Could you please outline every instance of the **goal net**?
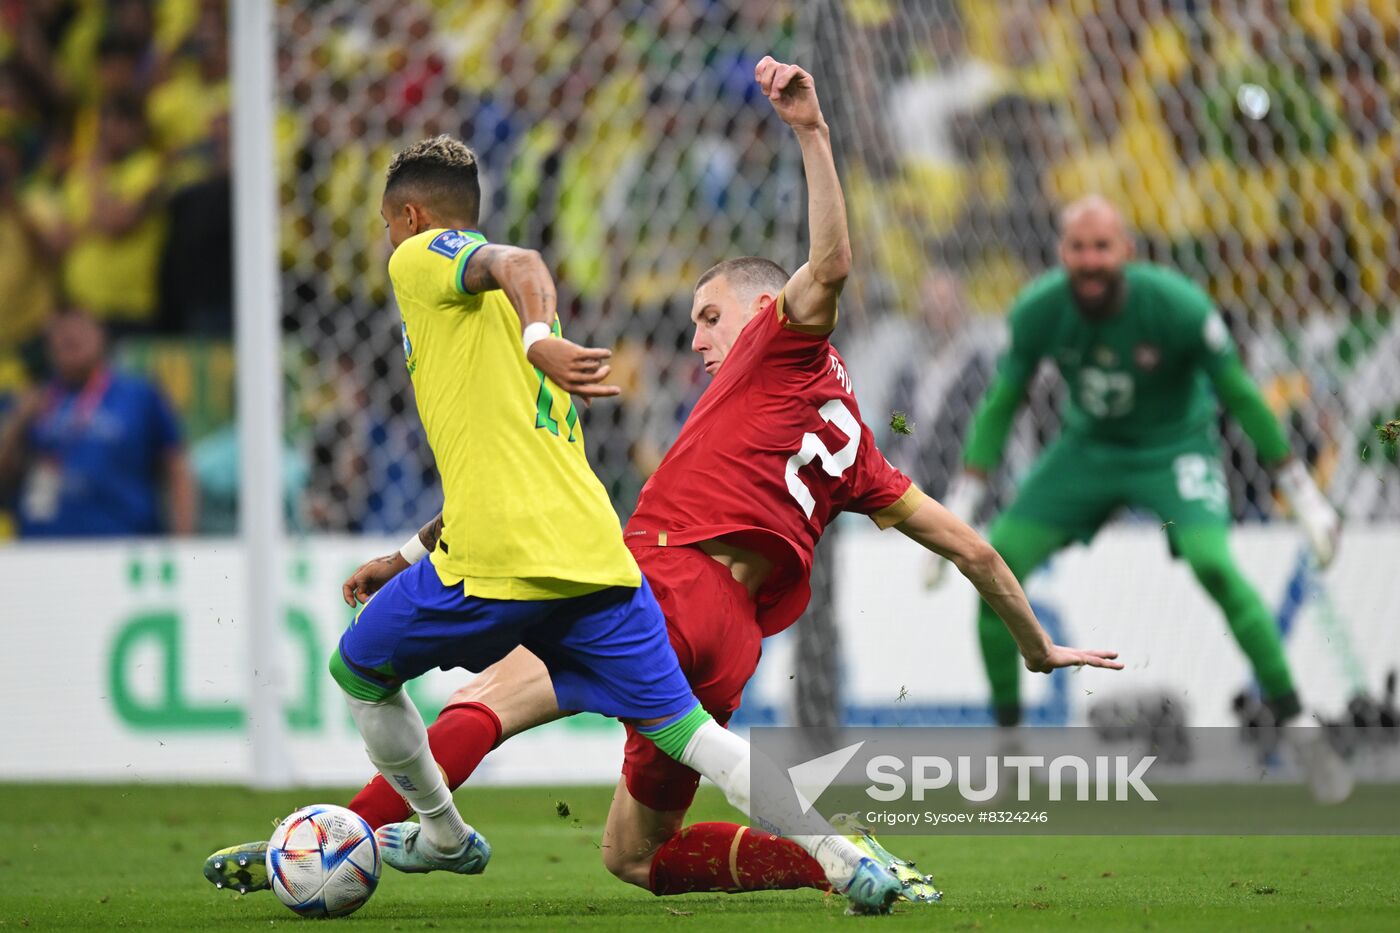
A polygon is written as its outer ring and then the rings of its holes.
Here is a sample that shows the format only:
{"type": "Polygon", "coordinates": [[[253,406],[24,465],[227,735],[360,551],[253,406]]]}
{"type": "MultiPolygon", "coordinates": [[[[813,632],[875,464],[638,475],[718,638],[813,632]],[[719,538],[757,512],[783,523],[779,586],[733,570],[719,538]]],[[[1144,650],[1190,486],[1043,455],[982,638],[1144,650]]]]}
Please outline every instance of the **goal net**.
{"type": "Polygon", "coordinates": [[[763,54],[791,48],[792,16],[769,4],[561,2],[489,0],[469,4],[347,0],[279,6],[282,229],[286,331],[297,358],[296,412],[310,428],[313,466],[305,518],[313,530],[370,531],[417,527],[436,505],[430,459],[414,418],[397,417],[411,402],[385,270],[388,250],[376,210],[386,166],[398,146],[440,131],[461,136],[478,151],[483,175],[483,229],[491,239],[539,248],[559,281],[563,325],[572,338],[613,348],[614,375],[625,395],[583,413],[590,458],[624,516],[706,382],[698,357],[689,350],[689,297],[698,274],[724,257],[762,253],[790,266],[801,255],[799,154],[752,84],[753,67],[763,54]]]}
{"type": "MultiPolygon", "coordinates": [[[[1005,340],[1005,312],[1025,282],[1055,264],[1056,215],[1065,203],[1093,192],[1123,208],[1144,258],[1178,267],[1208,290],[1231,327],[1244,360],[1304,461],[1349,523],[1342,558],[1317,591],[1300,549],[1301,535],[1282,522],[1270,479],[1240,428],[1224,418],[1224,469],[1233,516],[1244,523],[1233,543],[1245,574],[1276,613],[1304,703],[1336,712],[1354,692],[1374,691],[1399,660],[1383,627],[1400,596],[1376,551],[1395,552],[1394,537],[1367,535],[1400,516],[1395,448],[1376,433],[1400,407],[1400,324],[1394,315],[1400,283],[1400,126],[1400,6],[1380,0],[1193,2],[1186,0],[1048,0],[1000,4],[963,0],[829,0],[802,6],[850,206],[857,269],[843,298],[843,348],[862,396],[862,409],[893,460],[937,496],[957,470],[969,422],[1005,340]],[[901,410],[914,433],[897,437],[887,422],[901,410]]],[[[1119,691],[1167,690],[1193,708],[1195,722],[1227,722],[1230,697],[1253,681],[1216,608],[1179,563],[1172,564],[1154,516],[1127,516],[1086,551],[1073,549],[1027,585],[1042,617],[1060,635],[1122,650],[1132,676],[1093,682],[1035,679],[1027,703],[1032,721],[1073,721],[1119,691]]],[[[893,637],[936,646],[937,678],[890,654],[847,655],[845,699],[876,721],[985,721],[986,690],[973,626],[974,594],[929,597],[905,579],[923,576],[906,549],[871,542],[837,571],[838,618],[852,619],[888,606],[893,637]]],[[[1059,380],[1043,371],[1019,417],[993,497],[1002,506],[1058,424],[1059,380]]]]}
{"type": "MultiPolygon", "coordinates": [[[[285,2],[278,6],[281,228],[290,405],[310,446],[312,472],[301,518],[315,531],[396,531],[417,526],[437,504],[434,471],[412,409],[385,272],[387,245],[375,211],[385,167],[397,146],[430,133],[458,133],[478,150],[484,174],[483,228],[491,238],[540,248],[560,281],[563,324],[573,338],[610,347],[624,397],[584,413],[590,457],[624,516],[707,382],[689,343],[690,288],[704,268],[730,255],[764,254],[791,268],[805,255],[803,178],[796,145],[752,86],[753,65],[765,53],[792,57],[814,70],[837,149],[857,260],[842,302],[841,348],[853,372],[865,417],[895,462],[937,496],[957,468],[968,425],[1005,339],[1005,312],[1019,287],[1055,263],[1056,212],[1069,200],[1097,191],[1124,208],[1143,257],[1182,268],[1215,298],[1292,444],[1353,527],[1400,518],[1400,473],[1376,426],[1400,416],[1400,237],[1400,9],[1386,0],[1191,2],[1187,0],[813,0],[801,3],[742,3],[737,0],[482,0],[468,4],[414,0],[285,2]],[[889,425],[898,410],[915,433],[896,438],[889,425]]],[[[1241,430],[1222,422],[1232,513],[1243,522],[1270,523],[1280,517],[1271,481],[1241,430]]],[[[999,506],[1058,425],[1059,383],[1043,372],[1021,414],[994,497],[999,506]]],[[[824,663],[801,686],[809,712],[860,693],[858,662],[824,663]]],[[[1246,566],[1274,604],[1289,582],[1291,547],[1243,542],[1269,566],[1246,566]]],[[[1366,601],[1367,568],[1357,563],[1337,582],[1344,616],[1385,618],[1385,593],[1366,601]]],[[[1147,598],[1159,615],[1202,614],[1218,638],[1227,638],[1212,607],[1171,594],[1195,590],[1178,567],[1166,594],[1147,598]]],[[[821,596],[799,658],[831,658],[843,620],[821,596]]],[[[836,603],[870,568],[856,559],[831,576],[836,603]]],[[[1139,608],[1123,602],[1092,607],[1110,615],[1139,608]]],[[[899,612],[923,610],[913,594],[899,612]]]]}
{"type": "MultiPolygon", "coordinates": [[[[839,139],[858,259],[847,304],[883,349],[919,339],[925,391],[899,396],[898,367],[871,366],[870,409],[911,408],[910,419],[928,427],[911,468],[934,492],[941,488],[961,446],[970,403],[980,395],[1009,303],[1029,278],[1055,264],[1055,218],[1062,204],[1089,193],[1101,193],[1122,207],[1139,239],[1139,256],[1179,267],[1209,290],[1233,329],[1244,359],[1322,484],[1352,520],[1400,516],[1400,485],[1384,482],[1396,459],[1375,434],[1400,404],[1400,330],[1391,322],[1400,282],[1400,160],[1395,113],[1400,81],[1400,12],[1386,2],[1291,3],[1281,0],[1220,4],[1165,0],[1074,0],[1016,3],[875,0],[813,4],[820,67],[839,139]]],[[[1271,486],[1239,428],[1227,424],[1228,477],[1237,518],[1272,516],[1271,486]]],[[[1011,470],[1037,448],[1054,420],[1054,387],[1035,391],[1011,470]]]]}

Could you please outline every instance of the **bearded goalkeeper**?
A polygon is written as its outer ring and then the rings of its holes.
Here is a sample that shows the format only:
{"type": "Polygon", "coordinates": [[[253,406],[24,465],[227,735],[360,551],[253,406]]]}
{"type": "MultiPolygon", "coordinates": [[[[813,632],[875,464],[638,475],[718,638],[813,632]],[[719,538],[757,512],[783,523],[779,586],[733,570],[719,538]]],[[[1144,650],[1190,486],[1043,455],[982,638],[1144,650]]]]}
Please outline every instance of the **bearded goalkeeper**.
{"type": "MultiPolygon", "coordinates": [[[[1042,359],[1053,359],[1069,388],[1062,433],[1049,445],[1025,479],[1014,502],[993,524],[989,541],[1022,581],[1057,551],[1076,541],[1087,542],[1120,506],[1148,509],[1162,519],[1173,555],[1184,560],[1225,617],[1233,635],[1252,666],[1267,705],[1281,724],[1302,711],[1273,615],[1237,566],[1227,545],[1230,515],[1217,428],[1217,399],[1241,424],[1292,506],[1320,567],[1331,562],[1340,521],[1299,460],[1292,459],[1282,428],[1243,367],[1223,320],[1203,291],[1178,271],[1133,260],[1133,242],[1120,212],[1102,197],[1092,196],[1068,205],[1061,218],[1060,267],[1047,273],[1021,291],[1010,314],[1011,342],[969,431],[962,473],[952,484],[944,504],[962,519],[970,521],[984,494],[988,474],[998,465],[1015,414],[1042,359]]],[[[1009,727],[1020,722],[1019,654],[1005,627],[984,601],[979,608],[978,631],[997,723],[1009,727]]]]}

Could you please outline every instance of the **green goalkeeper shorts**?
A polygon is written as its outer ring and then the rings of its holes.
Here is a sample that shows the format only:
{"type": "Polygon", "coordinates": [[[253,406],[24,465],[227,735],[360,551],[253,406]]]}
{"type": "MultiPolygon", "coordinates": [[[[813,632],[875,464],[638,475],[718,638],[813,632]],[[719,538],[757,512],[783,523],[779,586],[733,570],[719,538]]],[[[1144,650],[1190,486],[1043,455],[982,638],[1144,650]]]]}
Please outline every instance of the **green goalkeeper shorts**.
{"type": "Polygon", "coordinates": [[[1175,538],[1175,530],[1206,525],[1228,525],[1230,520],[1229,498],[1218,445],[1211,436],[1194,437],[1168,447],[1136,449],[1104,444],[1069,435],[1060,435],[1030,470],[1004,517],[1056,527],[1069,533],[1073,540],[1088,541],[1118,508],[1128,507],[1150,511],[1162,520],[1170,538],[1175,538]]]}

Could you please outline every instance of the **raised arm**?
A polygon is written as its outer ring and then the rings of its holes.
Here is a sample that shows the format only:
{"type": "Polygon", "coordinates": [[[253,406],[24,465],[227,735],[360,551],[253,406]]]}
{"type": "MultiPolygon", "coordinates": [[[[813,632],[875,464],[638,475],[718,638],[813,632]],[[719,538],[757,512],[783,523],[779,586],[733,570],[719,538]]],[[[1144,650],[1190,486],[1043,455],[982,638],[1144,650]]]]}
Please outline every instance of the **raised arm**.
{"type": "Polygon", "coordinates": [[[896,526],[901,532],[926,548],[951,561],[976,588],[983,598],[1000,617],[1015,640],[1029,670],[1044,673],[1062,667],[1083,665],[1122,670],[1116,651],[1084,650],[1055,645],[1037,620],[1019,583],[998,552],[968,525],[931,498],[924,498],[912,515],[896,526]]]}
{"type": "Polygon", "coordinates": [[[1212,384],[1224,407],[1239,423],[1254,445],[1262,463],[1271,469],[1281,466],[1290,456],[1289,446],[1281,424],[1269,407],[1257,385],[1245,370],[1239,358],[1233,354],[1218,366],[1208,369],[1212,384]]]}
{"type": "Polygon", "coordinates": [[[994,378],[972,419],[964,452],[964,470],[984,480],[999,464],[1017,411],[1025,394],[1026,384],[1003,365],[994,378]]]}
{"type": "Polygon", "coordinates": [[[582,347],[553,333],[557,316],[557,290],[550,272],[538,251],[513,246],[487,243],[477,248],[469,257],[462,276],[462,285],[470,294],[499,289],[503,291],[520,318],[527,359],[562,389],[586,400],[619,395],[620,386],[602,384],[610,371],[610,349],[582,347]]]}
{"type": "Polygon", "coordinates": [[[781,119],[793,129],[801,148],[808,195],[809,257],[784,287],[784,313],[791,322],[829,331],[836,322],[836,303],[851,267],[851,251],[844,200],[832,153],[829,129],[822,114],[811,74],[796,65],[784,64],[767,55],[756,67],[755,79],[781,119]]]}

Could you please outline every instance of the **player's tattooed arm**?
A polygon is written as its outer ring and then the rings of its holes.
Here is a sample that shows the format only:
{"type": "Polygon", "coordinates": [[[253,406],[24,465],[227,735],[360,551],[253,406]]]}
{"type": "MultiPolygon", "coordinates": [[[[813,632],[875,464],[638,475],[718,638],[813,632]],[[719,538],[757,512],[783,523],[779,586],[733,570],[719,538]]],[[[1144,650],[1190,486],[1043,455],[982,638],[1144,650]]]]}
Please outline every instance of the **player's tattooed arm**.
{"type": "Polygon", "coordinates": [[[443,516],[441,511],[437,516],[422,527],[419,531],[418,536],[425,549],[430,552],[436,549],[441,537],[443,529],[443,516]]]}
{"type": "Polygon", "coordinates": [[[808,193],[809,257],[783,288],[785,317],[794,324],[826,331],[835,325],[837,300],[851,267],[851,250],[844,199],[834,161],[829,129],[823,117],[812,76],[800,67],[765,57],[756,67],[755,80],[779,116],[792,128],[801,148],[808,193]]]}
{"type": "MultiPolygon", "coordinates": [[[[413,543],[411,538],[410,543],[402,549],[366,562],[354,571],[342,584],[342,595],[345,602],[353,607],[364,603],[396,575],[411,565],[411,560],[422,557],[405,556],[413,543]]],[[[440,542],[443,530],[443,517],[441,513],[424,525],[417,534],[417,543],[422,546],[423,556],[435,550],[440,542]]]]}
{"type": "MultiPolygon", "coordinates": [[[[508,245],[487,244],[478,248],[469,258],[463,274],[463,284],[468,292],[476,293],[498,289],[503,290],[521,320],[522,330],[538,324],[551,329],[556,322],[557,290],[548,268],[537,251],[508,245]]],[[[580,346],[558,335],[531,342],[526,353],[528,361],[561,388],[588,401],[594,398],[616,396],[622,391],[618,386],[603,384],[609,373],[610,350],[580,346]]]]}
{"type": "MultiPolygon", "coordinates": [[[[401,550],[363,563],[342,585],[343,600],[352,607],[365,602],[398,573],[411,565],[401,550]]],[[[429,554],[438,547],[443,531],[443,517],[441,513],[424,525],[418,532],[418,541],[429,554]]]]}
{"type": "Polygon", "coordinates": [[[557,293],[552,276],[538,251],[509,245],[488,243],[479,247],[468,259],[463,275],[463,285],[466,291],[475,294],[499,289],[504,291],[520,318],[523,327],[536,322],[552,325],[556,317],[557,293]]]}
{"type": "Polygon", "coordinates": [[[1055,645],[1037,619],[1018,581],[998,552],[973,529],[931,498],[924,498],[912,515],[896,526],[901,532],[928,549],[953,562],[1002,620],[1015,640],[1029,670],[1044,673],[1060,667],[1083,665],[1116,669],[1123,667],[1112,651],[1084,650],[1055,645]]]}

